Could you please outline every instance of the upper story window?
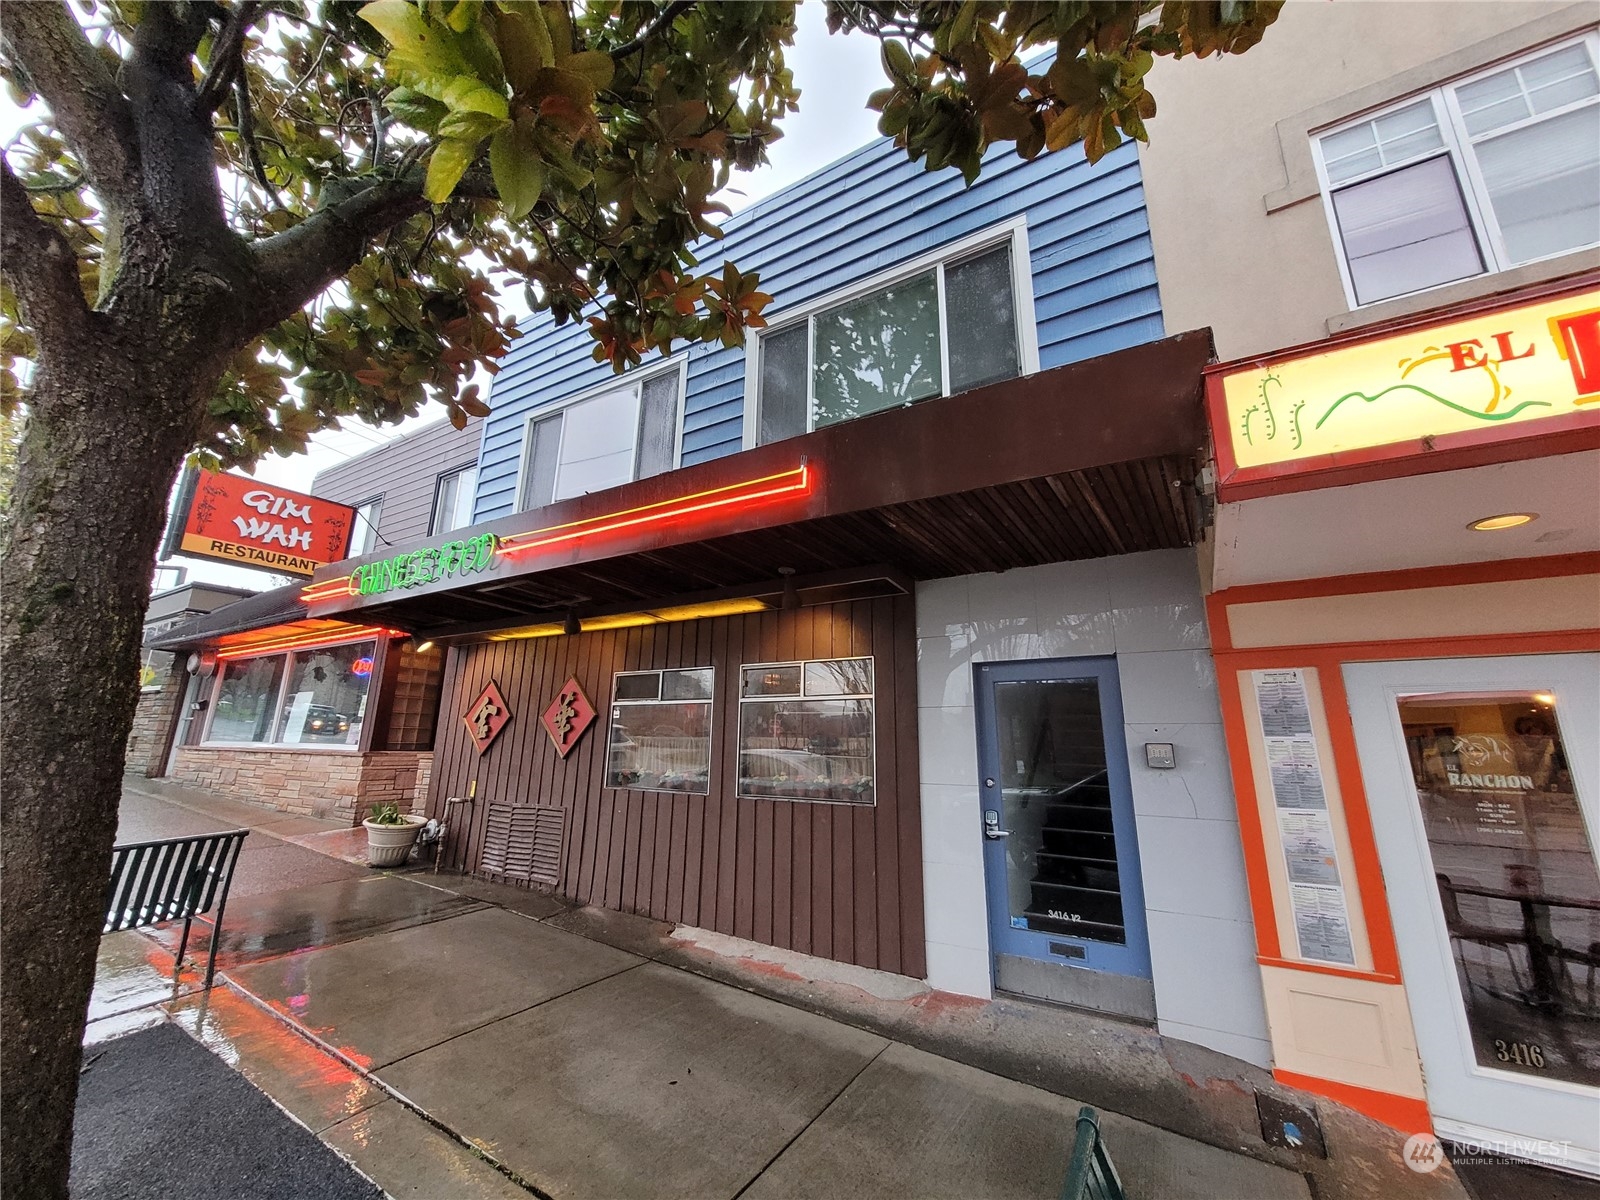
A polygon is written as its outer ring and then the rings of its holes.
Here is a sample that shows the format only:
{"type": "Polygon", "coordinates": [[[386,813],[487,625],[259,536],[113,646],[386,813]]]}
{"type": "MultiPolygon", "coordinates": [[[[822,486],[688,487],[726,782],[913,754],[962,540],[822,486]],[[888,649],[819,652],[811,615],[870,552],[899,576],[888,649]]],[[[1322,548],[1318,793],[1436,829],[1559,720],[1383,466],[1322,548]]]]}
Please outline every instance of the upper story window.
{"type": "Polygon", "coordinates": [[[377,546],[377,528],[381,513],[383,498],[379,496],[355,506],[355,519],[351,534],[347,557],[356,558],[371,552],[377,546]]]}
{"type": "Polygon", "coordinates": [[[683,373],[680,364],[579,398],[554,412],[536,414],[529,419],[525,437],[518,494],[518,510],[530,509],[672,470],[678,463],[680,414],[683,373]]]}
{"type": "Polygon", "coordinates": [[[931,397],[950,395],[1031,371],[1027,322],[1018,313],[1031,313],[1031,294],[1018,292],[1028,281],[1027,254],[1019,229],[997,236],[992,232],[900,269],[892,276],[869,280],[849,294],[830,296],[793,321],[779,320],[759,338],[751,387],[756,397],[754,441],[762,444],[802,434],[816,428],[931,397]]]}
{"type": "Polygon", "coordinates": [[[1595,63],[1600,37],[1590,34],[1408,100],[1321,136],[1316,143],[1318,168],[1351,304],[1364,305],[1457,280],[1600,244],[1600,80],[1595,63]]]}
{"type": "Polygon", "coordinates": [[[430,535],[435,535],[470,525],[472,521],[478,468],[474,464],[440,475],[437,481],[434,508],[430,528],[430,535]]]}

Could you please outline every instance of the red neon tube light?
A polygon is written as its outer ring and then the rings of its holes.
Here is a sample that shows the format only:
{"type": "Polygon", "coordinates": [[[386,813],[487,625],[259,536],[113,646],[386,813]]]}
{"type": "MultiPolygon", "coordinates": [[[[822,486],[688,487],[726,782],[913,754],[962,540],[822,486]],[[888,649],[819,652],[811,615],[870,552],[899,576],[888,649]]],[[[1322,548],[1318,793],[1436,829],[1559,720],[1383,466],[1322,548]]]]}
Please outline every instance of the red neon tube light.
{"type": "Polygon", "coordinates": [[[809,464],[803,462],[792,470],[640,507],[541,529],[503,539],[497,554],[510,558],[535,549],[615,530],[636,527],[694,513],[749,504],[781,496],[809,494],[812,486],[809,464]]]}
{"type": "Polygon", "coordinates": [[[403,632],[380,626],[350,627],[339,630],[310,631],[298,634],[289,634],[257,641],[237,644],[219,649],[218,660],[225,660],[293,649],[308,649],[369,639],[379,636],[399,637],[407,635],[403,632]]]}

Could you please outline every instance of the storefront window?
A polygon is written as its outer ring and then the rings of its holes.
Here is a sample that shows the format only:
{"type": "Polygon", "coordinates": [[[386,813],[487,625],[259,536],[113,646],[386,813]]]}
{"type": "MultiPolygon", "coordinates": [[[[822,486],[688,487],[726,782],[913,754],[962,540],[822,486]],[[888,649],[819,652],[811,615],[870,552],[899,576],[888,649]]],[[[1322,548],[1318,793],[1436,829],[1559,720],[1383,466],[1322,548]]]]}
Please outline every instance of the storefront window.
{"type": "Polygon", "coordinates": [[[267,742],[272,738],[275,712],[285,664],[284,656],[229,661],[225,666],[216,699],[209,740],[240,743],[267,742]]]}
{"type": "Polygon", "coordinates": [[[739,721],[739,797],[870,804],[874,802],[874,740],[873,659],[853,658],[743,667],[739,721]]]}
{"type": "Polygon", "coordinates": [[[213,715],[206,741],[217,743],[244,743],[355,747],[359,742],[373,668],[376,642],[368,641],[275,655],[235,659],[225,664],[213,703],[213,715]]]}
{"type": "Polygon", "coordinates": [[[1403,697],[1398,706],[1477,1063],[1482,1067],[1590,1086],[1600,1085],[1600,1000],[1595,981],[1600,969],[1600,875],[1567,760],[1554,697],[1548,693],[1446,694],[1403,697]]]}
{"type": "Polygon", "coordinates": [[[366,642],[297,652],[293,657],[282,707],[282,723],[277,740],[286,744],[358,744],[373,666],[374,643],[366,642]]]}
{"type": "Polygon", "coordinates": [[[606,783],[609,787],[706,795],[709,791],[713,680],[713,668],[686,669],[621,673],[616,676],[608,748],[606,783]]]}

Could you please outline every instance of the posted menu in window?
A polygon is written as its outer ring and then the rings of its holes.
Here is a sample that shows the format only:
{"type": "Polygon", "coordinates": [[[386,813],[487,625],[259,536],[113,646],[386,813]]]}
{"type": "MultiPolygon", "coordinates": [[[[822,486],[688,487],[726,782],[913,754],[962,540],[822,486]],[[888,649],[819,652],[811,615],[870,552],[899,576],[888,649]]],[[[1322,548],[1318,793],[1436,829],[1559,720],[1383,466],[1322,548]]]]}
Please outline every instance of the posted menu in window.
{"type": "Polygon", "coordinates": [[[1354,966],[1354,956],[1349,917],[1335,837],[1327,803],[1326,790],[1304,673],[1298,669],[1254,671],[1253,682],[1281,848],[1288,878],[1299,958],[1354,966]]]}

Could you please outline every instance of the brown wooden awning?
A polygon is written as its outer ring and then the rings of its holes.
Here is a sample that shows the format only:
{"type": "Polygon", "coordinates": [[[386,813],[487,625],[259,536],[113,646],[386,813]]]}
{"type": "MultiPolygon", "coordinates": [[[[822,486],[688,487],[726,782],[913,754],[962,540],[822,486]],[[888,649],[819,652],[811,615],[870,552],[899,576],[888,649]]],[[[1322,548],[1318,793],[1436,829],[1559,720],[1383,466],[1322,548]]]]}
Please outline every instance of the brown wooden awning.
{"type": "MultiPolygon", "coordinates": [[[[778,592],[784,573],[822,590],[855,578],[926,579],[1194,544],[1200,532],[1193,482],[1205,443],[1201,371],[1213,355],[1209,331],[1198,331],[964,393],[890,410],[719,459],[457,531],[451,540],[493,534],[501,547],[479,570],[365,595],[343,594],[338,582],[356,566],[393,559],[393,553],[321,568],[310,586],[312,615],[383,624],[437,637],[472,628],[659,607],[675,600],[778,592]]],[[[439,537],[411,550],[444,545],[439,537]]]]}

